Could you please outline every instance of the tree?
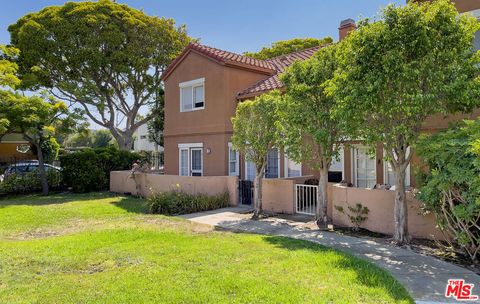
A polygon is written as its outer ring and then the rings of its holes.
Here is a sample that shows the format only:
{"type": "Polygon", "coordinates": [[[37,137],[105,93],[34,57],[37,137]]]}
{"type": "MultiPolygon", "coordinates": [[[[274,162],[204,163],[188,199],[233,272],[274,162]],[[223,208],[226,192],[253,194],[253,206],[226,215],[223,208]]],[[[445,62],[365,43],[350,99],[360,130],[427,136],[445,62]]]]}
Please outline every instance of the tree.
{"type": "Polygon", "coordinates": [[[67,133],[75,126],[80,117],[74,114],[69,113],[67,106],[63,103],[57,101],[50,96],[46,101],[44,97],[34,96],[26,96],[14,90],[20,84],[20,80],[16,76],[17,68],[16,64],[12,62],[19,53],[17,49],[0,46],[0,76],[0,86],[3,86],[0,90],[0,121],[2,125],[0,137],[7,133],[19,133],[35,147],[39,163],[39,171],[42,187],[42,191],[44,195],[48,195],[48,183],[44,163],[44,150],[48,150],[51,145],[55,146],[56,142],[53,137],[57,131],[67,133]]]}
{"type": "Polygon", "coordinates": [[[337,50],[341,44],[336,44],[321,49],[311,58],[304,61],[298,61],[293,64],[281,75],[281,79],[285,86],[285,101],[281,108],[283,143],[290,158],[298,162],[306,162],[313,168],[320,171],[319,190],[317,194],[316,220],[319,227],[325,228],[327,224],[328,180],[328,173],[332,160],[337,157],[342,143],[345,139],[345,124],[343,117],[335,115],[337,99],[333,96],[327,95],[324,88],[332,78],[337,67],[337,50]]]}
{"type": "Polygon", "coordinates": [[[131,150],[133,142],[133,135],[137,128],[152,117],[137,119],[140,111],[154,102],[157,89],[161,86],[161,76],[166,67],[190,41],[184,26],[176,27],[174,20],[147,16],[141,11],[107,0],[101,0],[97,2],[68,2],[61,6],[50,6],[36,13],[27,14],[9,27],[12,44],[22,51],[18,61],[24,85],[30,88],[46,87],[50,89],[52,94],[62,100],[70,102],[83,109],[92,121],[109,130],[118,143],[120,149],[131,150]]]}
{"type": "Polygon", "coordinates": [[[164,92],[163,88],[160,88],[157,94],[157,97],[154,104],[151,109],[151,119],[147,122],[148,134],[148,140],[154,143],[154,169],[159,171],[159,146],[163,146],[163,140],[164,118],[164,92]]]}
{"type": "Polygon", "coordinates": [[[405,173],[413,154],[412,150],[419,136],[422,125],[426,118],[437,113],[450,113],[458,111],[468,111],[477,106],[479,98],[478,68],[479,56],[473,52],[474,32],[480,28],[475,19],[467,15],[459,15],[454,6],[447,0],[440,0],[432,3],[418,4],[412,1],[402,7],[389,6],[382,11],[380,21],[375,22],[363,21],[358,29],[350,34],[340,56],[339,70],[328,91],[341,100],[339,110],[349,123],[351,129],[358,129],[361,139],[372,146],[380,142],[396,177],[394,218],[395,226],[394,240],[400,244],[408,241],[406,192],[405,187],[405,173]]]}
{"type": "Polygon", "coordinates": [[[418,154],[425,163],[428,169],[421,184],[418,196],[423,203],[426,211],[431,212],[435,215],[437,225],[446,236],[447,241],[454,240],[450,244],[452,248],[457,248],[466,253],[475,264],[479,264],[480,250],[480,118],[475,121],[464,121],[449,129],[433,135],[422,135],[417,145],[418,154]]]}
{"type": "Polygon", "coordinates": [[[257,219],[262,212],[262,181],[265,174],[265,170],[268,152],[278,144],[279,133],[277,127],[279,119],[278,112],[281,96],[277,90],[272,92],[260,95],[253,100],[248,100],[238,104],[235,117],[232,118],[233,130],[232,141],[233,147],[244,155],[246,160],[253,162],[255,164],[256,172],[254,183],[254,213],[253,218],[257,219]]]}
{"type": "Polygon", "coordinates": [[[273,43],[268,47],[263,47],[260,51],[256,52],[245,52],[243,55],[258,59],[267,59],[290,53],[299,51],[318,46],[322,46],[327,44],[332,43],[333,39],[330,37],[326,37],[321,39],[313,38],[297,38],[289,40],[278,41],[273,43]]]}
{"type": "Polygon", "coordinates": [[[105,148],[111,145],[112,138],[111,133],[107,130],[97,130],[93,132],[93,136],[92,147],[95,148],[105,148]]]}

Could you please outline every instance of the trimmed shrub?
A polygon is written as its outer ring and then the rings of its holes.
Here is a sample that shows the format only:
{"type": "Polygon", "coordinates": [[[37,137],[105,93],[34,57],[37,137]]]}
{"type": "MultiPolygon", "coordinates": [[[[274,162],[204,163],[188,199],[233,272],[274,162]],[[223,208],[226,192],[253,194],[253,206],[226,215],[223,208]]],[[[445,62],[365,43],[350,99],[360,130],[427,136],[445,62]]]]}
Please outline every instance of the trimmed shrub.
{"type": "Polygon", "coordinates": [[[64,182],[66,186],[71,187],[73,192],[86,192],[108,190],[110,179],[110,171],[128,170],[132,168],[132,164],[137,160],[141,160],[142,156],[137,153],[119,150],[113,147],[107,148],[97,148],[93,149],[89,148],[66,155],[60,157],[62,168],[64,182]]]}
{"type": "Polygon", "coordinates": [[[212,195],[200,194],[193,195],[178,191],[170,191],[153,194],[149,201],[150,212],[155,214],[174,215],[184,214],[217,209],[229,206],[229,197],[228,192],[211,196],[212,195]]]}
{"type": "MultiPolygon", "coordinates": [[[[0,184],[0,193],[15,194],[22,194],[34,192],[41,191],[42,188],[41,183],[40,176],[37,171],[29,172],[22,175],[18,174],[12,174],[7,176],[0,184]]],[[[50,190],[56,190],[61,189],[62,185],[62,179],[61,172],[54,170],[48,170],[46,173],[50,190]]]]}

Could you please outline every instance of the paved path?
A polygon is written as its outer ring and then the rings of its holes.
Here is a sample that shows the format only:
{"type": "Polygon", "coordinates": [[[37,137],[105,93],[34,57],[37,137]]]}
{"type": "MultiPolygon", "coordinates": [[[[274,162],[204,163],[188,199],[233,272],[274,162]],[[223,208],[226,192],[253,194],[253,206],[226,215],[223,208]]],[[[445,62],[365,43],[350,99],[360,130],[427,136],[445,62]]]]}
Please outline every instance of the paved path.
{"type": "Polygon", "coordinates": [[[305,227],[305,223],[275,218],[269,218],[258,221],[250,221],[250,215],[246,214],[249,210],[245,207],[232,207],[217,210],[186,215],[184,217],[194,222],[211,225],[219,228],[237,232],[245,232],[288,237],[310,241],[351,253],[356,256],[370,261],[383,268],[388,270],[398,281],[402,283],[417,303],[458,303],[453,299],[444,297],[444,292],[448,279],[457,278],[464,279],[469,283],[475,283],[474,294],[480,294],[480,276],[468,270],[432,257],[421,255],[410,250],[382,244],[376,242],[372,239],[346,236],[330,232],[325,232],[305,227]]]}

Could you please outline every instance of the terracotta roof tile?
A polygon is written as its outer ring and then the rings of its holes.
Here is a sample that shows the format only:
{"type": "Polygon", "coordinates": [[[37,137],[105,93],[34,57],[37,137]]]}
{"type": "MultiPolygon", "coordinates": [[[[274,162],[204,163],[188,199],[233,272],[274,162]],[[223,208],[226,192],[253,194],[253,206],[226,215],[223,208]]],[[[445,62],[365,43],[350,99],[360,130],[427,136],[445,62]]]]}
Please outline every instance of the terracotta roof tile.
{"type": "Polygon", "coordinates": [[[256,83],[249,87],[241,91],[237,94],[237,98],[240,99],[248,98],[270,90],[282,88],[283,85],[279,78],[279,74],[280,74],[289,66],[294,62],[298,60],[305,60],[309,58],[317,51],[324,46],[315,47],[292,53],[276,57],[266,60],[269,63],[275,68],[276,74],[269,77],[256,83]]]}
{"type": "Polygon", "coordinates": [[[161,79],[165,79],[172,72],[175,67],[184,57],[187,53],[193,50],[213,59],[223,63],[229,64],[242,65],[256,69],[260,69],[267,73],[272,74],[276,72],[276,68],[272,64],[270,61],[256,59],[242,55],[227,51],[215,48],[196,43],[190,43],[176,59],[172,61],[163,74],[161,79]]]}

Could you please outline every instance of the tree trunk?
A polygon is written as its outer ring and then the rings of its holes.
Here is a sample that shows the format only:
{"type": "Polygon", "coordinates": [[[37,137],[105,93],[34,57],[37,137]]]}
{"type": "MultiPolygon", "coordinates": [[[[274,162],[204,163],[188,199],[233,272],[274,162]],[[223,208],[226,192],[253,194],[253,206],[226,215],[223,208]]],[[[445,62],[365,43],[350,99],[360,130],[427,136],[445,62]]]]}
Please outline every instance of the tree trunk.
{"type": "Polygon", "coordinates": [[[408,228],[407,208],[406,191],[405,186],[406,166],[400,165],[398,169],[395,170],[396,183],[395,186],[395,194],[394,217],[395,226],[394,241],[399,245],[409,243],[408,228]]]}
{"type": "Polygon", "coordinates": [[[317,224],[319,228],[323,229],[327,228],[328,221],[327,216],[328,194],[328,169],[329,168],[325,167],[320,170],[319,182],[318,187],[317,197],[316,214],[315,219],[317,224]]]}
{"type": "Polygon", "coordinates": [[[120,150],[131,151],[132,149],[133,136],[125,135],[127,134],[121,135],[123,134],[116,135],[111,131],[113,135],[117,142],[118,146],[120,150]]]}
{"type": "Polygon", "coordinates": [[[41,142],[39,145],[35,144],[35,145],[37,149],[37,154],[39,165],[39,173],[41,182],[42,190],[42,194],[46,196],[49,192],[49,188],[48,181],[45,169],[43,154],[41,147],[41,142]]]}
{"type": "Polygon", "coordinates": [[[264,170],[265,166],[264,164],[259,172],[258,168],[256,174],[254,181],[254,213],[252,217],[252,219],[258,219],[260,214],[262,213],[262,182],[264,175],[264,170]]]}

